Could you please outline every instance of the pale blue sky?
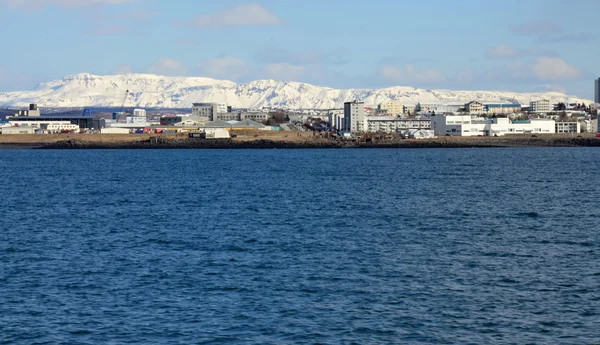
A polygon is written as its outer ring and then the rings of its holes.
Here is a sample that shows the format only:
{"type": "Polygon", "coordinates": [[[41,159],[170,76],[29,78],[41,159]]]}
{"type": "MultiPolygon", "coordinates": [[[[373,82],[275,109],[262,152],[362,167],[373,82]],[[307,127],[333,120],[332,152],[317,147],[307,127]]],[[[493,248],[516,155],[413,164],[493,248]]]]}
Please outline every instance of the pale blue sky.
{"type": "Polygon", "coordinates": [[[600,19],[600,0],[425,0],[419,1],[265,0],[252,2],[233,0],[210,1],[202,0],[0,0],[0,23],[3,29],[0,59],[0,91],[30,89],[38,83],[77,73],[109,74],[129,72],[212,77],[240,82],[259,79],[293,80],[340,88],[372,88],[398,85],[431,88],[530,91],[558,90],[591,99],[593,91],[593,78],[600,74],[600,19]]]}

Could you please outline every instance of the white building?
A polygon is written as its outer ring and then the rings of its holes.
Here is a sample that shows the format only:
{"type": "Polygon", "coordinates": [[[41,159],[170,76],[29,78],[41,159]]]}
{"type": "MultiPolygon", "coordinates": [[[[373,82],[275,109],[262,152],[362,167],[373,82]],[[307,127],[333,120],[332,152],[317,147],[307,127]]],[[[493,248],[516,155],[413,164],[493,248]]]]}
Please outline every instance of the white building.
{"type": "Polygon", "coordinates": [[[555,125],[555,132],[558,133],[581,133],[581,126],[579,122],[556,122],[555,125]]]}
{"type": "Polygon", "coordinates": [[[360,102],[356,100],[352,102],[344,102],[344,121],[342,129],[344,131],[360,132],[365,130],[364,102],[360,102]]]}
{"type": "Polygon", "coordinates": [[[216,107],[217,107],[217,113],[226,113],[228,112],[228,108],[227,104],[223,103],[218,103],[216,107]]]}
{"type": "Polygon", "coordinates": [[[553,107],[549,100],[536,100],[538,101],[534,101],[530,102],[529,110],[532,112],[549,112],[553,111],[553,107]]]}
{"type": "Polygon", "coordinates": [[[143,117],[145,118],[147,114],[145,109],[134,109],[133,114],[134,117],[143,117]]]}
{"type": "Polygon", "coordinates": [[[34,120],[19,120],[19,117],[14,117],[9,121],[12,126],[23,127],[30,127],[36,129],[46,130],[53,131],[59,131],[62,129],[72,130],[79,129],[79,126],[73,124],[69,121],[64,120],[59,120],[55,121],[51,119],[42,118],[34,120]]]}
{"type": "Polygon", "coordinates": [[[331,124],[331,127],[337,130],[342,130],[344,123],[344,115],[343,111],[331,111],[328,115],[328,119],[331,124]]]}
{"type": "Polygon", "coordinates": [[[4,135],[25,134],[35,134],[36,129],[32,127],[4,127],[0,128],[0,134],[4,135]]]}
{"type": "Polygon", "coordinates": [[[469,115],[436,115],[432,117],[432,128],[436,136],[502,136],[508,134],[535,134],[533,133],[546,134],[555,133],[555,120],[535,119],[525,121],[512,121],[507,118],[497,118],[489,119],[473,118],[469,115]]]}
{"type": "Polygon", "coordinates": [[[371,132],[382,132],[389,133],[404,132],[411,129],[419,129],[426,130],[431,129],[431,119],[414,119],[398,118],[395,116],[372,116],[370,117],[366,117],[366,131],[371,132]]]}
{"type": "Polygon", "coordinates": [[[414,105],[404,105],[403,108],[403,113],[408,114],[414,115],[416,111],[418,111],[419,106],[416,104],[412,104],[414,105]]]}

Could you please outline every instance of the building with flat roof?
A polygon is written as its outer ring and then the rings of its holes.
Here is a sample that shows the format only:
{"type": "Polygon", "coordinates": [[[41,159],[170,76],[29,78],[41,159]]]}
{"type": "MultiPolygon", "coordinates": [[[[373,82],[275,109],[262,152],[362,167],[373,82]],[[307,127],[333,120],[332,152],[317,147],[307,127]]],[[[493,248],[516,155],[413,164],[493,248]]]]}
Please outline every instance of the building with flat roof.
{"type": "Polygon", "coordinates": [[[17,126],[32,127],[43,130],[47,130],[56,126],[51,125],[59,125],[63,123],[78,125],[80,129],[100,129],[105,127],[105,120],[87,116],[15,116],[9,118],[9,122],[13,125],[17,126]]]}
{"type": "Polygon", "coordinates": [[[484,112],[484,108],[483,104],[477,101],[472,101],[470,102],[469,102],[464,105],[466,112],[468,112],[470,114],[481,114],[484,112]]]}
{"type": "Polygon", "coordinates": [[[390,115],[397,115],[402,114],[404,110],[402,104],[395,102],[391,100],[387,102],[379,104],[377,108],[378,112],[382,112],[386,113],[390,115]]]}
{"type": "Polygon", "coordinates": [[[505,114],[516,113],[521,112],[522,108],[523,107],[519,104],[484,104],[484,111],[488,114],[505,114]]]}
{"type": "Polygon", "coordinates": [[[594,82],[594,103],[600,103],[600,78],[596,78],[594,82]]]}
{"type": "Polygon", "coordinates": [[[535,119],[524,121],[512,121],[507,118],[474,118],[470,115],[436,115],[431,117],[432,123],[432,128],[436,136],[501,136],[509,134],[550,134],[555,133],[556,128],[554,120],[540,119],[535,119]]]}
{"type": "Polygon", "coordinates": [[[215,120],[215,115],[217,112],[217,103],[193,103],[192,108],[192,115],[201,117],[206,122],[215,120]]]}
{"type": "Polygon", "coordinates": [[[575,121],[570,121],[568,122],[564,121],[560,121],[555,123],[555,132],[558,133],[581,133],[581,125],[579,122],[575,121]]]}
{"type": "Polygon", "coordinates": [[[553,107],[549,100],[538,100],[536,101],[532,101],[530,102],[529,111],[532,112],[549,112],[553,111],[553,107]]]}
{"type": "Polygon", "coordinates": [[[27,110],[20,110],[15,113],[14,116],[29,116],[36,117],[41,115],[40,111],[38,108],[37,104],[32,103],[32,104],[29,105],[29,109],[27,110]]]}
{"type": "Polygon", "coordinates": [[[371,132],[382,132],[389,133],[404,132],[411,129],[420,129],[427,130],[431,128],[431,119],[413,119],[399,118],[395,116],[371,116],[365,118],[366,126],[366,131],[371,132]]]}
{"type": "Polygon", "coordinates": [[[344,105],[343,131],[360,132],[366,130],[365,121],[364,106],[364,102],[360,102],[357,100],[350,102],[345,102],[344,105]]]}

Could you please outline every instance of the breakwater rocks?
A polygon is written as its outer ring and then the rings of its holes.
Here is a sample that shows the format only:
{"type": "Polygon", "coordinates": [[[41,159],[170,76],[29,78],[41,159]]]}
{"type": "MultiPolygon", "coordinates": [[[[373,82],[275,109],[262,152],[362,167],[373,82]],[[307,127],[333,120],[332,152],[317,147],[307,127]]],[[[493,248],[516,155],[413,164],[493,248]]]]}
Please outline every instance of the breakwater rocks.
{"type": "Polygon", "coordinates": [[[138,140],[123,142],[76,140],[66,140],[47,144],[39,148],[46,149],[297,149],[338,148],[460,148],[483,147],[573,147],[600,146],[600,138],[590,137],[467,137],[459,137],[413,140],[377,141],[366,143],[347,142],[320,140],[304,141],[288,141],[259,139],[246,141],[227,139],[176,139],[156,137],[152,137],[146,140],[138,140]]]}

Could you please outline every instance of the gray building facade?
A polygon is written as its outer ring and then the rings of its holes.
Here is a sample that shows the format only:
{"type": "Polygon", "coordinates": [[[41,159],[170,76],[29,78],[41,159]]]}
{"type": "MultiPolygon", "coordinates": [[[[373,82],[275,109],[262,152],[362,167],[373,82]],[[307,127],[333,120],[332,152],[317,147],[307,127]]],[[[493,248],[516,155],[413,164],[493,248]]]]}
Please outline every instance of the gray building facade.
{"type": "Polygon", "coordinates": [[[600,78],[596,78],[594,82],[594,102],[596,103],[600,103],[600,78]]]}
{"type": "Polygon", "coordinates": [[[342,130],[345,131],[359,132],[364,131],[364,122],[365,117],[364,110],[364,102],[360,102],[356,100],[351,102],[344,102],[344,113],[342,130]]]}
{"type": "Polygon", "coordinates": [[[201,117],[203,121],[215,121],[215,116],[217,113],[217,103],[193,103],[192,110],[192,115],[201,117]]]}

